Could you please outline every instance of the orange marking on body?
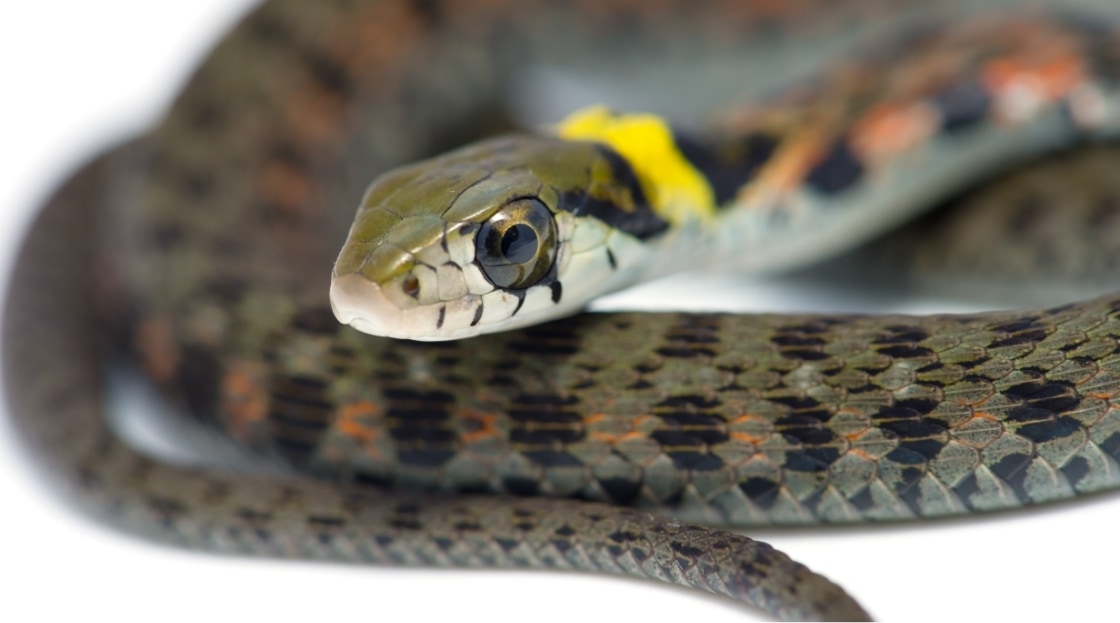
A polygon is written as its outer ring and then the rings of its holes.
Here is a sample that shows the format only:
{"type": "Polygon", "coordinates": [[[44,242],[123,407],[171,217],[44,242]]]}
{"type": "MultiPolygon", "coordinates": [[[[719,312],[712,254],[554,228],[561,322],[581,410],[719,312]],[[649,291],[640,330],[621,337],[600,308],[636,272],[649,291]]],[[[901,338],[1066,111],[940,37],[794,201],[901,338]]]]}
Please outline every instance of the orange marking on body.
{"type": "Polygon", "coordinates": [[[760,445],[770,437],[770,434],[755,434],[734,430],[736,426],[753,425],[763,429],[768,429],[772,426],[769,419],[753,413],[746,413],[735,418],[728,422],[727,426],[730,430],[728,434],[731,439],[754,446],[760,445]]]}
{"type": "Polygon", "coordinates": [[[286,110],[286,116],[290,130],[300,141],[310,144],[321,144],[329,142],[339,130],[339,119],[345,116],[345,101],[335,93],[310,89],[294,95],[286,110]]]}
{"type": "Polygon", "coordinates": [[[259,174],[258,184],[261,197],[282,207],[285,211],[296,212],[301,211],[301,206],[308,204],[310,185],[309,181],[304,173],[288,164],[278,161],[270,161],[259,174]]]}
{"type": "Polygon", "coordinates": [[[1041,89],[1043,94],[1051,98],[1057,98],[1065,95],[1075,86],[1084,80],[1085,72],[1082,62],[1076,57],[1069,55],[1039,64],[1019,59],[997,59],[987,64],[983,71],[983,82],[996,92],[1004,92],[1011,88],[1028,85],[1041,89]]]}
{"type": "Polygon", "coordinates": [[[606,419],[606,415],[601,412],[597,412],[588,415],[583,418],[585,426],[593,426],[606,419]]]}
{"type": "Polygon", "coordinates": [[[472,429],[462,434],[460,438],[464,444],[472,444],[488,438],[496,438],[500,437],[497,425],[498,418],[496,414],[479,410],[463,408],[456,411],[456,417],[469,424],[472,429]]]}
{"type": "MultiPolygon", "coordinates": [[[[755,181],[744,186],[737,199],[741,204],[769,208],[779,196],[789,194],[802,186],[810,170],[820,162],[836,138],[833,131],[840,126],[846,112],[841,106],[833,106],[818,110],[806,111],[795,93],[790,99],[788,112],[768,113],[760,117],[748,110],[733,114],[730,120],[733,127],[763,131],[769,134],[782,137],[780,146],[771,158],[763,167],[755,181]]],[[[837,91],[845,91],[853,77],[844,72],[838,79],[837,91]]]]}
{"type": "Polygon", "coordinates": [[[733,439],[739,442],[749,444],[753,446],[758,446],[766,439],[765,437],[757,436],[746,433],[734,432],[729,433],[729,438],[733,439]]]}
{"type": "Polygon", "coordinates": [[[614,445],[620,441],[623,435],[603,432],[592,432],[588,435],[592,440],[606,443],[612,445],[614,445]]]}
{"type": "Polygon", "coordinates": [[[822,156],[826,147],[820,139],[818,134],[814,136],[807,132],[788,141],[765,168],[764,179],[766,185],[783,193],[788,192],[798,187],[803,183],[807,173],[822,156]]]}
{"type": "MultiPolygon", "coordinates": [[[[589,433],[589,437],[594,440],[614,445],[628,433],[617,433],[591,430],[589,433]]],[[[607,419],[607,415],[601,412],[597,412],[588,415],[583,418],[583,423],[586,428],[591,428],[607,419]]]]}
{"type": "Polygon", "coordinates": [[[168,382],[174,375],[179,363],[179,350],[168,323],[156,318],[144,318],[135,329],[134,338],[135,346],[141,357],[143,367],[147,375],[157,382],[168,382]]]}
{"type": "Polygon", "coordinates": [[[859,448],[853,447],[848,450],[848,453],[871,462],[875,462],[878,460],[872,455],[864,450],[859,448]]]}
{"type": "Polygon", "coordinates": [[[853,149],[866,158],[877,161],[886,160],[900,153],[914,149],[928,140],[937,130],[936,114],[927,107],[907,102],[903,104],[889,103],[881,104],[872,108],[854,127],[851,134],[851,142],[853,149]]]}
{"type": "Polygon", "coordinates": [[[233,437],[248,441],[252,435],[256,424],[264,420],[268,412],[268,394],[263,382],[266,377],[261,363],[246,361],[234,361],[228,367],[221,381],[220,409],[224,417],[226,428],[233,437]]]}
{"type": "Polygon", "coordinates": [[[615,434],[600,432],[591,432],[590,437],[597,441],[601,441],[613,445],[617,445],[624,442],[639,439],[650,439],[647,435],[637,431],[629,431],[619,434],[615,434]]]}
{"type": "MultiPolygon", "coordinates": [[[[405,3],[376,3],[359,14],[346,14],[347,24],[344,30],[350,35],[334,43],[336,55],[344,64],[352,75],[370,78],[372,72],[388,69],[401,70],[403,65],[398,61],[426,38],[424,36],[426,28],[423,17],[405,3]]],[[[393,92],[390,85],[380,85],[386,87],[383,92],[393,92]]]]}
{"type": "MultiPolygon", "coordinates": [[[[870,434],[870,428],[852,433],[842,435],[848,442],[848,447],[847,452],[854,455],[869,461],[877,461],[878,459],[867,451],[859,447],[859,442],[870,434]]],[[[882,439],[877,437],[871,441],[874,443],[881,443],[882,439]]]]}
{"type": "Polygon", "coordinates": [[[1071,51],[1062,49],[1053,53],[1045,60],[1014,58],[1001,58],[990,61],[982,70],[981,79],[999,103],[1005,117],[1015,121],[1034,113],[1037,108],[1069,96],[1074,89],[1085,82],[1087,73],[1082,59],[1071,51]]]}
{"type": "Polygon", "coordinates": [[[372,428],[361,420],[365,418],[376,418],[380,413],[379,407],[370,401],[364,400],[343,405],[338,412],[337,425],[339,431],[363,444],[368,444],[379,437],[379,430],[372,428]]]}
{"type": "Polygon", "coordinates": [[[761,424],[765,426],[769,426],[770,422],[769,418],[753,413],[744,413],[727,422],[729,426],[733,426],[747,424],[761,424]]]}
{"type": "Polygon", "coordinates": [[[862,430],[843,434],[841,436],[850,442],[854,442],[862,438],[867,434],[867,430],[862,430]]]}

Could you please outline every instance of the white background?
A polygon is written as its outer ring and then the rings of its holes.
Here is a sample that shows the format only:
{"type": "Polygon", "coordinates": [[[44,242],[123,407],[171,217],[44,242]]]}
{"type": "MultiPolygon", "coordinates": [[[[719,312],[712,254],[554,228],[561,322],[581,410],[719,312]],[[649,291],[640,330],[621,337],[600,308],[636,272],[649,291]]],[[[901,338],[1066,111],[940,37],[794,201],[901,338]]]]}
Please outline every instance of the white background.
{"type": "MultiPolygon", "coordinates": [[[[649,583],[570,574],[424,571],[223,558],[156,547],[94,526],[42,490],[5,419],[0,433],[0,620],[44,620],[205,621],[426,620],[568,622],[575,620],[743,621],[748,615],[731,603],[649,583]]],[[[15,241],[32,207],[65,172],[98,147],[147,125],[171,96],[183,74],[245,5],[244,0],[198,0],[188,3],[160,3],[129,0],[9,2],[0,16],[0,261],[5,277],[15,241]]],[[[757,532],[766,540],[842,583],[880,618],[896,620],[1073,620],[1095,618],[1116,610],[1113,568],[1120,554],[1114,527],[1120,517],[1120,496],[1111,495],[1051,508],[955,521],[883,527],[757,532]]]]}

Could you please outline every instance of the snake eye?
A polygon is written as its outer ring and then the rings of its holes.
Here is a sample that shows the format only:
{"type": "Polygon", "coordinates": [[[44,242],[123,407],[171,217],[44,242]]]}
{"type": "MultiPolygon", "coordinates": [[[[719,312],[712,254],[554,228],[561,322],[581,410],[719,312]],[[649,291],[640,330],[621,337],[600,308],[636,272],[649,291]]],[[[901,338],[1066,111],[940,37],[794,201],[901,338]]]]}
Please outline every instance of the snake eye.
{"type": "Polygon", "coordinates": [[[512,201],[482,224],[476,237],[476,257],[486,276],[494,285],[502,288],[521,289],[529,287],[542,279],[552,267],[556,253],[556,225],[548,209],[537,198],[524,198],[512,201]]]}

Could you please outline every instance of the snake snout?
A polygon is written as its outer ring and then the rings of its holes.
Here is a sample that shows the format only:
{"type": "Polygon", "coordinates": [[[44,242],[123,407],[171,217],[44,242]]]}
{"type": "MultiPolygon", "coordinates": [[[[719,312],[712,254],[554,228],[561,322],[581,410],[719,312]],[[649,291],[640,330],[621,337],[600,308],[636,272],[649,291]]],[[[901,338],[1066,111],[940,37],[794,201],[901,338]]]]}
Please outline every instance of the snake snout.
{"type": "MultiPolygon", "coordinates": [[[[358,272],[334,276],[330,289],[330,302],[334,314],[339,321],[364,333],[376,336],[423,341],[443,341],[471,337],[484,331],[476,323],[481,317],[482,304],[479,297],[466,296],[460,299],[427,304],[413,301],[402,304],[396,300],[408,298],[396,292],[397,283],[378,284],[358,272]]],[[[403,281],[408,284],[407,276],[403,281]]]]}
{"type": "Polygon", "coordinates": [[[329,297],[333,313],[340,322],[368,334],[392,337],[394,333],[402,324],[403,310],[388,299],[378,285],[358,274],[337,276],[332,280],[329,297]]]}

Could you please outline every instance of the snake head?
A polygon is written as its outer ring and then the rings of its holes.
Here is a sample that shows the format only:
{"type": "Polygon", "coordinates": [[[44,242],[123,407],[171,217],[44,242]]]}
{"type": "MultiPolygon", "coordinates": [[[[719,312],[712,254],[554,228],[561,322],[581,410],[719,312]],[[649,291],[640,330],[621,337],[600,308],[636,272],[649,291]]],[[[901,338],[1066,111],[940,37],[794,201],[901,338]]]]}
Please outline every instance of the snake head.
{"type": "Polygon", "coordinates": [[[618,169],[621,163],[595,143],[519,135],[493,139],[387,173],[375,181],[367,191],[333,271],[330,297],[338,321],[373,335],[428,341],[457,339],[534,324],[576,312],[592,298],[635,281],[645,255],[641,241],[618,225],[640,225],[646,217],[635,182],[618,169]]]}

